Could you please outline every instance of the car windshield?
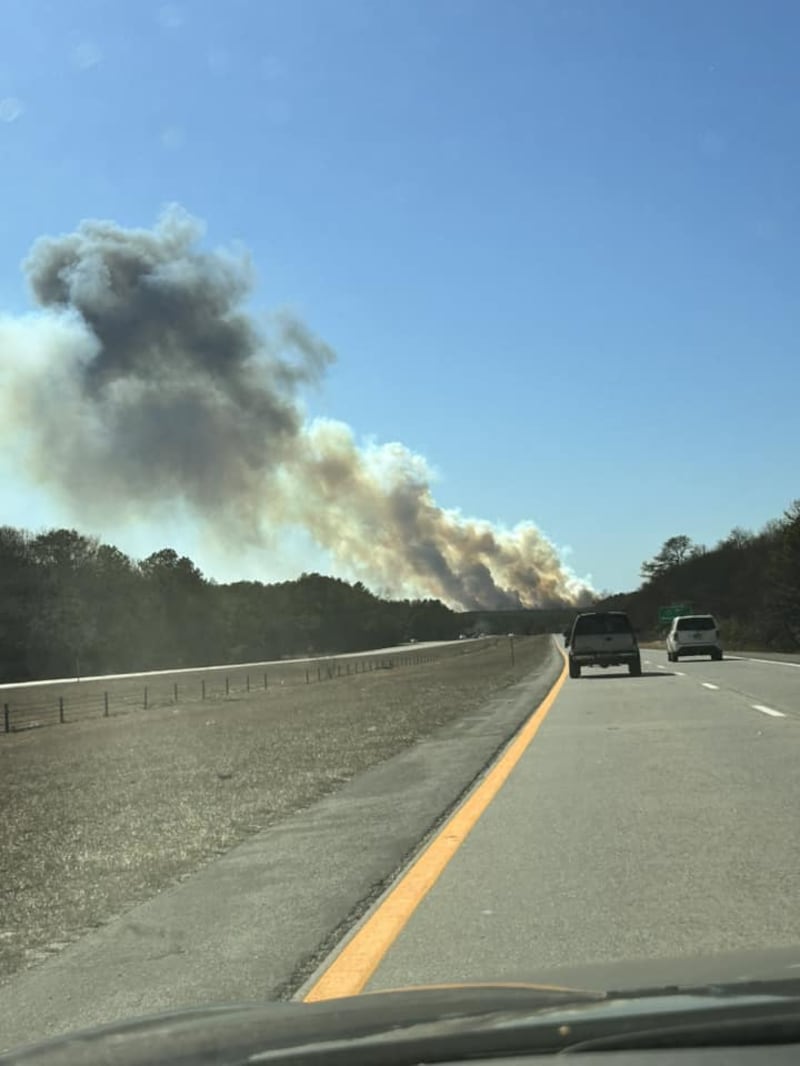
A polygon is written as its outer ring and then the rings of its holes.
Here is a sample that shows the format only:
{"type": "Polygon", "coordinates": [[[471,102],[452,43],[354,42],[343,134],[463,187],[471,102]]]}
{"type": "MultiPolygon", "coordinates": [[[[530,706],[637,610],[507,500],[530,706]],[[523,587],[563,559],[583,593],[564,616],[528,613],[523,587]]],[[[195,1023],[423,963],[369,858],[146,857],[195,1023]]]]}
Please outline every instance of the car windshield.
{"type": "Polygon", "coordinates": [[[800,303],[800,3],[745,0],[10,0],[2,6],[0,89],[3,230],[0,245],[0,1051],[80,1028],[207,1003],[328,1000],[400,987],[524,981],[626,989],[751,973],[752,958],[800,978],[800,626],[800,303]]]}
{"type": "Polygon", "coordinates": [[[709,616],[695,616],[678,619],[676,628],[681,631],[691,630],[702,631],[707,631],[715,628],[715,622],[713,618],[709,616]]]}

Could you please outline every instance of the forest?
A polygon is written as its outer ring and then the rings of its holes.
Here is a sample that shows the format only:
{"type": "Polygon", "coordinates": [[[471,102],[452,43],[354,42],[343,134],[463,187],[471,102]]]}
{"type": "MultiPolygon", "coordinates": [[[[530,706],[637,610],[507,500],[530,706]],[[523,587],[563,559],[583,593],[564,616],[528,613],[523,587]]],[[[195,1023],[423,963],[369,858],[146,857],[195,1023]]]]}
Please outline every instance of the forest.
{"type": "Polygon", "coordinates": [[[55,529],[35,534],[11,527],[0,527],[0,682],[6,682],[272,660],[305,655],[327,655],[396,645],[412,641],[443,640],[512,631],[525,634],[560,628],[564,612],[486,612],[461,615],[434,599],[392,600],[379,597],[361,584],[309,572],[294,580],[268,584],[250,580],[221,585],[206,577],[192,560],[167,547],[138,562],[118,549],[71,529],[55,529]]]}
{"type": "MultiPolygon", "coordinates": [[[[35,533],[0,526],[0,682],[262,661],[304,655],[328,655],[418,641],[469,638],[487,634],[562,632],[575,612],[568,607],[540,611],[458,612],[433,599],[384,599],[361,584],[309,572],[294,580],[265,584],[254,580],[220,584],[206,577],[191,560],[168,547],[135,561],[115,547],[68,528],[35,533]]],[[[627,611],[641,636],[661,637],[660,607],[684,603],[691,611],[715,613],[727,647],[795,650],[800,647],[800,500],[757,533],[737,528],[712,548],[697,544],[684,534],[669,537],[655,557],[641,564],[642,585],[634,592],[597,596],[596,606],[627,611]]]]}
{"type": "Polygon", "coordinates": [[[674,535],[667,539],[655,557],[644,562],[641,568],[642,584],[636,591],[615,595],[605,595],[597,601],[604,608],[626,610],[635,627],[643,636],[661,637],[664,627],[658,623],[659,608],[675,604],[687,606],[691,612],[714,614],[720,624],[724,645],[732,649],[769,649],[789,651],[800,649],[800,500],[796,500],[779,519],[771,521],[758,533],[737,528],[711,548],[694,543],[687,534],[674,535]]]}
{"type": "Polygon", "coordinates": [[[391,645],[411,640],[454,639],[460,634],[460,617],[437,600],[386,601],[362,585],[310,572],[293,581],[265,584],[250,580],[221,585],[207,578],[191,560],[166,547],[137,562],[115,547],[71,529],[57,529],[35,534],[9,527],[0,527],[0,682],[270,660],[291,656],[340,653],[391,645]]]}

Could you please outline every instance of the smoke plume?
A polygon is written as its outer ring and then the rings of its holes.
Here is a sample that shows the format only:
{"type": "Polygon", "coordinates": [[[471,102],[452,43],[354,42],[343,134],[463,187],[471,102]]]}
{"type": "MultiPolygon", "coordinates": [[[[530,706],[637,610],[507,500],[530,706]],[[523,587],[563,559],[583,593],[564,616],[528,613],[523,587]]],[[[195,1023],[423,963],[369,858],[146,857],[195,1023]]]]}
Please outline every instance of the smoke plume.
{"type": "Polygon", "coordinates": [[[83,518],[119,523],[183,506],[218,536],[263,546],[281,527],[301,525],[345,570],[390,594],[435,596],[465,609],[540,606],[577,601],[586,590],[563,565],[553,545],[530,523],[506,532],[442,509],[434,501],[425,460],[398,444],[359,448],[349,427],[333,421],[306,422],[301,391],[321,379],[334,353],[299,320],[283,313],[260,325],[245,307],[255,281],[247,256],[201,250],[202,227],[179,208],[170,208],[152,230],[126,229],[110,222],[86,221],[73,234],[38,239],[23,266],[39,310],[28,317],[0,319],[0,381],[4,428],[22,448],[28,472],[83,518]]]}

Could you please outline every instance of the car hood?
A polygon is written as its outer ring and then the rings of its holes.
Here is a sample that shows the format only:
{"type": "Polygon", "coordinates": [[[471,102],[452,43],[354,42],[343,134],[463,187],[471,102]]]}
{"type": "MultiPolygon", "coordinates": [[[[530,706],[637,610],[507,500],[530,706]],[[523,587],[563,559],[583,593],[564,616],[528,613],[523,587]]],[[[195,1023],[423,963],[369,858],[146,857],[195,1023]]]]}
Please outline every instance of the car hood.
{"type": "Polygon", "coordinates": [[[418,1061],[424,1049],[426,1061],[437,1062],[437,1048],[446,1052],[443,1061],[457,1057],[458,1047],[482,1048],[489,1054],[519,1050],[520,1042],[536,1051],[559,1051],[575,1042],[628,1038],[668,1024],[696,1025],[698,1019],[783,1019],[788,1013],[800,1020],[800,950],[781,950],[668,961],[598,965],[549,971],[546,980],[477,984],[451,984],[376,991],[352,997],[314,1002],[257,1002],[206,1006],[139,1019],[72,1034],[0,1056],[0,1066],[16,1063],[37,1066],[141,1066],[157,1061],[172,1066],[218,1066],[241,1063],[350,1062],[356,1050],[366,1053],[377,1061],[403,1063],[418,1061]],[[559,974],[573,977],[573,984],[554,983],[559,974]]]}

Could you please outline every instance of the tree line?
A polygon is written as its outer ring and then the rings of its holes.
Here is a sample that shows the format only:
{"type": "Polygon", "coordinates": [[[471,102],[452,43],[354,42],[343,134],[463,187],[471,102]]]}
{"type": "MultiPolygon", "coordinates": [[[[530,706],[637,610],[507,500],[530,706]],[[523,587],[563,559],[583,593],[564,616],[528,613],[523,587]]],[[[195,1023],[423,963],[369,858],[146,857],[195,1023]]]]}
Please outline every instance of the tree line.
{"type": "Polygon", "coordinates": [[[250,580],[221,584],[205,577],[192,560],[167,547],[141,560],[131,559],[119,549],[69,528],[36,533],[0,526],[0,682],[131,672],[353,652],[415,641],[446,640],[483,635],[544,633],[560,629],[570,611],[456,612],[434,599],[388,600],[377,595],[361,584],[308,572],[297,579],[268,584],[250,580]]]}
{"type": "Polygon", "coordinates": [[[137,562],[115,547],[66,528],[35,534],[9,527],[0,527],[0,682],[268,660],[289,656],[343,653],[396,644],[411,640],[456,639],[462,627],[458,615],[438,601],[429,599],[393,601],[376,596],[363,585],[308,572],[296,580],[267,584],[249,580],[220,585],[206,578],[192,560],[167,547],[137,562]]]}
{"type": "MultiPolygon", "coordinates": [[[[190,559],[167,547],[141,560],[133,560],[115,547],[66,528],[37,533],[0,526],[0,682],[268,660],[300,655],[326,655],[419,641],[509,633],[528,634],[563,630],[574,611],[456,612],[434,599],[388,600],[360,584],[309,572],[295,580],[266,584],[254,580],[220,584],[208,579],[190,559]]],[[[712,548],[696,544],[685,534],[669,537],[655,557],[642,563],[642,586],[633,592],[597,597],[596,606],[626,610],[642,635],[660,635],[659,607],[679,603],[717,615],[728,647],[762,647],[788,651],[800,647],[800,499],[779,519],[755,533],[737,528],[712,548]]]]}
{"type": "Polygon", "coordinates": [[[767,648],[790,651],[800,647],[800,500],[796,500],[781,518],[770,522],[759,533],[737,528],[711,548],[694,543],[685,533],[670,537],[654,557],[641,566],[642,586],[634,592],[604,597],[598,603],[606,608],[626,610],[637,630],[648,637],[662,634],[657,617],[661,606],[686,604],[692,612],[714,614],[720,624],[724,642],[731,648],[767,648]]]}

